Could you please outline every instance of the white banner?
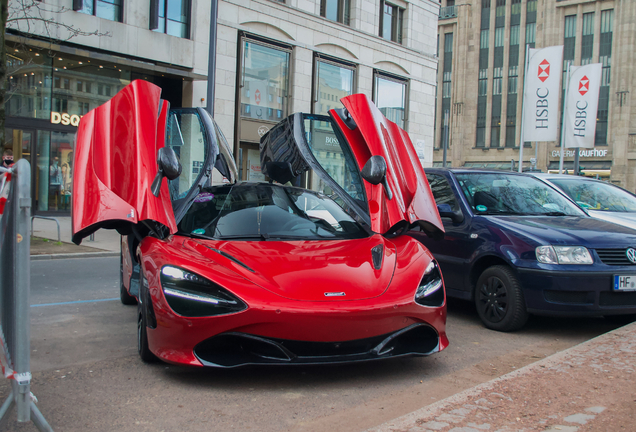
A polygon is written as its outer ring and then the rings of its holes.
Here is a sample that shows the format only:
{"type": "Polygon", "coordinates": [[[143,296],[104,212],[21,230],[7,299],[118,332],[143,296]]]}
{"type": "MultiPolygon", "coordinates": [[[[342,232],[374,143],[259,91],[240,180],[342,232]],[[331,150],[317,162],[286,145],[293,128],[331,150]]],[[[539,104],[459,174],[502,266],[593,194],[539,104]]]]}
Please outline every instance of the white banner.
{"type": "Polygon", "coordinates": [[[597,63],[577,67],[570,66],[570,78],[567,92],[565,108],[565,148],[594,148],[598,103],[602,70],[602,63],[597,63]]]}
{"type": "Polygon", "coordinates": [[[559,127],[558,104],[561,85],[563,46],[552,46],[547,48],[529,50],[529,60],[524,87],[524,119],[524,132],[523,141],[555,141],[558,135],[559,127]]]}

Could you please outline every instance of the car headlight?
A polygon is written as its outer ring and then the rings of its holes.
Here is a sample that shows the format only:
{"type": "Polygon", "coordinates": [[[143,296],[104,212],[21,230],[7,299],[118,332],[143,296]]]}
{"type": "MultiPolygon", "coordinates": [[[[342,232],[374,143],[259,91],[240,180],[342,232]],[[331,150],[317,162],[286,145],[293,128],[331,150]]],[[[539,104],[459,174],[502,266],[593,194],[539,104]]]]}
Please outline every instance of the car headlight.
{"type": "Polygon", "coordinates": [[[435,261],[431,261],[428,265],[417,289],[415,295],[415,302],[423,306],[438,307],[443,305],[444,301],[444,294],[442,277],[437,264],[435,261]]]}
{"type": "Polygon", "coordinates": [[[161,271],[161,283],[164,295],[170,307],[179,315],[190,317],[213,316],[239,312],[246,309],[248,305],[228,291],[209,280],[197,274],[172,266],[164,266],[161,271]]]}
{"type": "Polygon", "coordinates": [[[540,246],[535,249],[537,260],[542,263],[551,264],[578,264],[589,265],[593,264],[593,259],[587,248],[580,246],[540,246]]]}

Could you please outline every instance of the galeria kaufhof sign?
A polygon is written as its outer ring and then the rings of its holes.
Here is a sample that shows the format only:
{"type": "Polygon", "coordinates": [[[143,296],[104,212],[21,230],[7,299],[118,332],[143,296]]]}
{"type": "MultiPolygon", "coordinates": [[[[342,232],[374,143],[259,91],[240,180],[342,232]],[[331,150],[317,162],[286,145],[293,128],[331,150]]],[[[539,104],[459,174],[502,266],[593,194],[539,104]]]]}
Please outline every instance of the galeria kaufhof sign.
{"type": "MultiPolygon", "coordinates": [[[[609,152],[608,153],[608,149],[593,149],[579,149],[579,156],[588,158],[595,157],[607,157],[609,152]]],[[[564,157],[575,157],[575,150],[573,149],[571,150],[565,150],[564,157]]],[[[561,150],[554,150],[550,153],[552,157],[561,157],[561,150]]]]}

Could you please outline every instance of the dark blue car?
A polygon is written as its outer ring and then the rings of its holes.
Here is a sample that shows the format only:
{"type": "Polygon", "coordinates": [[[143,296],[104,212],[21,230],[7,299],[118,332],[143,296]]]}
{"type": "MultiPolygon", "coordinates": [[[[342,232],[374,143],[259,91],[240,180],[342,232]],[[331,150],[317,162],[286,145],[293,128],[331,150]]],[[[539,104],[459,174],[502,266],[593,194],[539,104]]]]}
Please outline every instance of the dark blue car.
{"type": "Polygon", "coordinates": [[[636,315],[636,231],[591,217],[556,190],[532,176],[510,172],[467,169],[430,168],[425,170],[447,233],[443,240],[435,240],[418,231],[411,234],[425,244],[438,261],[442,271],[448,296],[474,301],[479,315],[486,327],[501,331],[515,331],[525,324],[529,313],[538,314],[590,316],[636,315]]]}

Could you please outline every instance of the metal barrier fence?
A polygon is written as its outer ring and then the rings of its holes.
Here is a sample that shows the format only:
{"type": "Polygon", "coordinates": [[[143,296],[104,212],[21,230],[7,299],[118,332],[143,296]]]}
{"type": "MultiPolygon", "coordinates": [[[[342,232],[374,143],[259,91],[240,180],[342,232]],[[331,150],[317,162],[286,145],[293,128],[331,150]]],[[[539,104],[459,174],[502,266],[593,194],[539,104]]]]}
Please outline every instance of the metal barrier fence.
{"type": "Polygon", "coordinates": [[[35,399],[30,390],[31,375],[30,370],[30,240],[29,224],[31,207],[31,166],[26,160],[21,159],[9,169],[1,168],[0,172],[8,172],[11,177],[9,193],[0,222],[0,364],[4,376],[11,380],[12,391],[0,409],[0,425],[5,421],[11,407],[15,404],[17,411],[17,422],[32,421],[40,431],[52,431],[52,429],[36,406],[35,399]]]}

